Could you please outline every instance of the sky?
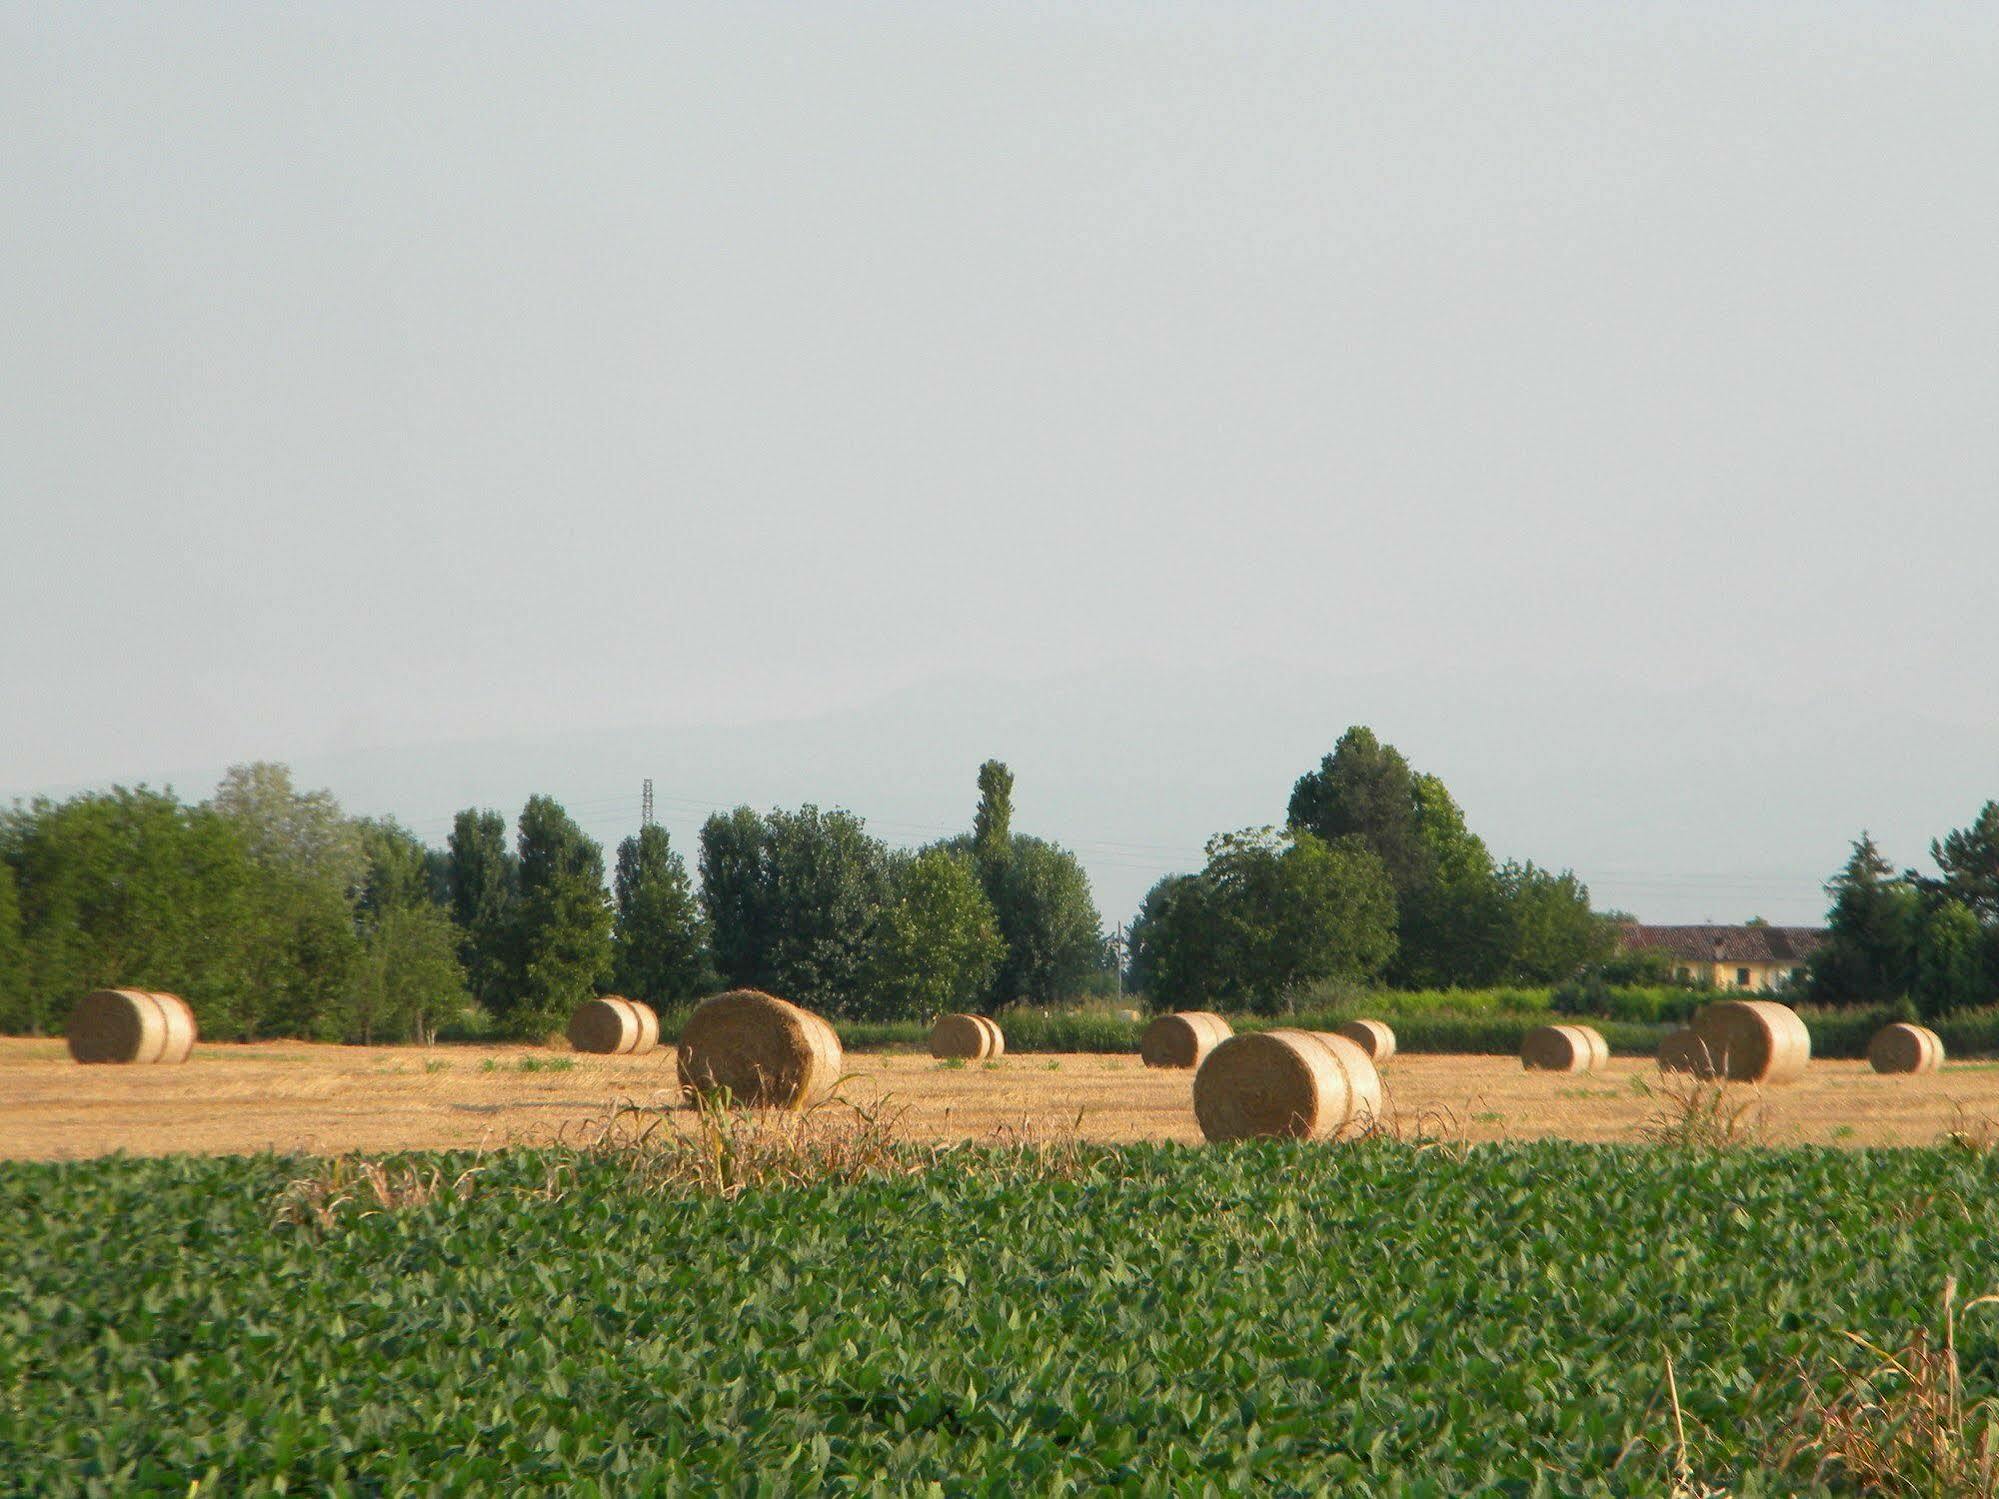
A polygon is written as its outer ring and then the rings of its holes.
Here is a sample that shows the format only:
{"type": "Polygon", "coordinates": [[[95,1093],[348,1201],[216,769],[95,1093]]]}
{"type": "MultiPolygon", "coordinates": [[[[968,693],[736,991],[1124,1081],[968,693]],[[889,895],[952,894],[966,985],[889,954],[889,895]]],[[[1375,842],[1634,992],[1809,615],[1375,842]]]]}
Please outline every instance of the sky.
{"type": "MultiPolygon", "coordinates": [[[[1860,826],[1892,824],[1902,861],[1999,791],[1999,276],[1999,11],[1979,6],[608,6],[0,7],[0,793],[202,775],[253,757],[318,768],[350,804],[430,825],[452,809],[451,770],[486,794],[630,798],[629,769],[681,777],[677,745],[783,745],[701,762],[718,800],[878,799],[913,822],[965,816],[978,682],[1017,707],[1002,740],[1053,788],[1044,833],[1196,861],[1204,832],[1280,819],[1289,781],[1357,720],[1478,793],[1472,820],[1656,919],[1815,914],[1820,881],[1860,826]],[[893,764],[820,788],[824,736],[892,722],[908,730],[893,764]],[[1119,713],[1069,713],[1077,682],[1145,683],[1119,713]],[[1129,776],[1138,712],[1147,772],[1129,776]]],[[[1155,873],[1092,866],[1113,920],[1155,873]]]]}

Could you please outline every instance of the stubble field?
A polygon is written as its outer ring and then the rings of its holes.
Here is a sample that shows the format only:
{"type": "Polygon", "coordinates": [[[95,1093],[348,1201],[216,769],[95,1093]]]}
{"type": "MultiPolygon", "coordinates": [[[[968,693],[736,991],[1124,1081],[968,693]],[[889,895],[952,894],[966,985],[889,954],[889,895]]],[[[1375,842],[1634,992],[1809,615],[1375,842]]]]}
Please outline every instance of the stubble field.
{"type": "MultiPolygon", "coordinates": [[[[641,1058],[600,1058],[526,1047],[354,1048],[286,1042],[203,1046],[182,1068],[78,1067],[57,1040],[0,1040],[0,1158],[61,1159],[106,1155],[383,1152],[539,1145],[571,1138],[618,1102],[656,1107],[676,1100],[672,1049],[641,1058]]],[[[1028,1054],[955,1066],[907,1054],[849,1054],[841,1096],[864,1110],[897,1112],[902,1136],[917,1141],[1077,1138],[1091,1143],[1197,1142],[1189,1073],[1146,1070],[1134,1056],[1028,1054]]],[[[1525,1072],[1511,1057],[1403,1056],[1383,1069],[1394,1121],[1403,1132],[1477,1141],[1559,1139],[1598,1143],[1639,1143],[1664,1106],[1650,1061],[1615,1059],[1607,1071],[1582,1078],[1525,1072]]],[[[1999,1063],[1955,1063],[1929,1077],[1882,1077],[1860,1062],[1822,1061],[1800,1083],[1749,1099],[1760,1140],[1770,1144],[1925,1145],[1999,1121],[1999,1063]]]]}

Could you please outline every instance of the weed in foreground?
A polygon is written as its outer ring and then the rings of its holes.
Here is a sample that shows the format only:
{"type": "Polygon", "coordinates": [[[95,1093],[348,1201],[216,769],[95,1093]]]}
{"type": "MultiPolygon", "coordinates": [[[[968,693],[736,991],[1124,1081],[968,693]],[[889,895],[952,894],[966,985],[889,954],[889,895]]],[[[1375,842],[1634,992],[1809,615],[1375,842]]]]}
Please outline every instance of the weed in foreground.
{"type": "Polygon", "coordinates": [[[1761,1089],[1719,1078],[1705,1079],[1673,1072],[1657,1083],[1636,1079],[1641,1095],[1655,1101],[1655,1110],[1638,1128],[1650,1143],[1669,1148],[1703,1151],[1723,1150],[1762,1143],[1768,1129],[1761,1089]]]}
{"type": "Polygon", "coordinates": [[[273,1222],[275,1226],[304,1228],[325,1235],[347,1218],[365,1218],[379,1213],[426,1205],[438,1199],[461,1200],[470,1196],[480,1167],[470,1167],[447,1181],[439,1167],[400,1166],[382,1161],[343,1155],[325,1160],[317,1171],[290,1181],[279,1194],[273,1222]]]}

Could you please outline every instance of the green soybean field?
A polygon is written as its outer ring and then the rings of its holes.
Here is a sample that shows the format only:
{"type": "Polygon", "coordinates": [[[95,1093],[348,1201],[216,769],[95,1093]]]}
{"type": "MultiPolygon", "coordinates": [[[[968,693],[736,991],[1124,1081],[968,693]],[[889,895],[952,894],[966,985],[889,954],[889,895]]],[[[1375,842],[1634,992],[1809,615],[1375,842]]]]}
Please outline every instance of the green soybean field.
{"type": "MultiPolygon", "coordinates": [[[[1353,1145],[1085,1148],[1036,1157],[972,1149],[908,1156],[893,1168],[717,1193],[661,1185],[612,1155],[553,1151],[397,1159],[385,1179],[418,1186],[387,1194],[325,1162],[265,1156],[0,1165],[0,1492],[11,1494],[939,1494],[1759,1495],[1863,1492],[1861,1477],[1815,1442],[1830,1409],[1847,1409],[1878,1350],[1935,1349],[1946,1281],[1970,1296],[1999,1284],[1999,1183],[1992,1156],[1972,1149],[1705,1151],[1533,1144],[1428,1149],[1382,1139],[1353,1145]]],[[[1967,1433],[1999,1380],[1999,1308],[1967,1307],[1955,1331],[1967,1433]]]]}

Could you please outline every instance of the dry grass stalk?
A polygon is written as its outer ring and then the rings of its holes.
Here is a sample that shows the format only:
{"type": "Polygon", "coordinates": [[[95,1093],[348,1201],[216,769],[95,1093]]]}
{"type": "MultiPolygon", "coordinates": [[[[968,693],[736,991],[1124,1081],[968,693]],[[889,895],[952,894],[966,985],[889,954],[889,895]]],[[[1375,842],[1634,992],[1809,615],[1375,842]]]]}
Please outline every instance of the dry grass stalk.
{"type": "Polygon", "coordinates": [[[1639,1127],[1641,1135],[1654,1144],[1671,1148],[1698,1150],[1723,1150],[1761,1143],[1767,1134],[1768,1122],[1760,1089],[1733,1084],[1725,1077],[1702,1077],[1670,1072],[1656,1085],[1635,1077],[1633,1087],[1658,1104],[1654,1111],[1639,1127]]]}
{"type": "Polygon", "coordinates": [[[1785,1453],[1788,1462],[1814,1460],[1816,1483],[1835,1477],[1859,1493],[1926,1499],[1999,1499],[1999,1399],[1988,1395],[1966,1405],[1955,1331],[1960,1313],[1999,1302],[1999,1296],[1985,1294],[1957,1307],[1957,1281],[1947,1278],[1942,1297],[1941,1337],[1918,1327],[1900,1349],[1888,1350],[1849,1330],[1844,1336],[1867,1356],[1862,1367],[1843,1371],[1829,1391],[1802,1369],[1803,1396],[1794,1424],[1800,1434],[1785,1453]]]}
{"type": "Polygon", "coordinates": [[[324,1161],[319,1171],[290,1181],[280,1194],[274,1216],[275,1225],[309,1228],[324,1234],[337,1227],[344,1215],[362,1219],[383,1212],[426,1206],[437,1199],[462,1200],[469,1197],[480,1168],[472,1167],[447,1180],[438,1166],[424,1168],[344,1155],[324,1161]]]}
{"type": "Polygon", "coordinates": [[[1140,1039],[1141,1060],[1147,1068],[1197,1069],[1209,1053],[1234,1033],[1225,1018],[1212,1012],[1177,1012],[1156,1017],[1147,1026],[1140,1039]]]}
{"type": "Polygon", "coordinates": [[[738,990],[711,997],[694,1011],[682,1033],[678,1051],[679,1082],[692,1095],[720,1095],[733,1104],[757,1107],[810,1108],[828,1099],[841,1079],[844,1057],[837,1035],[825,1019],[777,997],[751,990],[738,990]]]}

